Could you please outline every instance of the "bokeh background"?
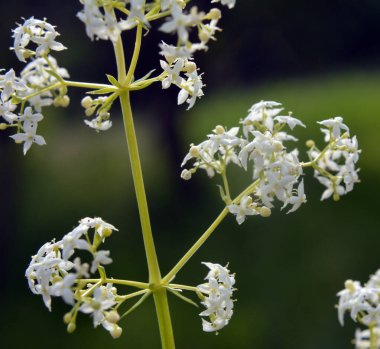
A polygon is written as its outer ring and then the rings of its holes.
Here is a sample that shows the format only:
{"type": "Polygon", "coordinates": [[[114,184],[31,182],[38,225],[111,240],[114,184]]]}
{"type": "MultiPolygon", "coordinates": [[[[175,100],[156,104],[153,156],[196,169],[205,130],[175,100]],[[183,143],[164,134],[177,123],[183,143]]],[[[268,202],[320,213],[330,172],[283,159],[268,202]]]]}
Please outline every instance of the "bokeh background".
{"type": "MultiPolygon", "coordinates": [[[[216,183],[200,172],[190,183],[180,180],[180,163],[191,142],[199,143],[218,124],[234,126],[253,103],[262,100],[277,100],[309,126],[306,130],[296,130],[300,150],[308,138],[323,141],[316,121],[341,114],[359,140],[363,152],[360,162],[362,183],[339,202],[320,202],[322,187],[308,174],[305,179],[308,203],[290,216],[276,209],[270,219],[252,218],[239,227],[231,215],[177,277],[177,283],[200,284],[206,272],[200,261],[230,263],[230,269],[237,273],[236,311],[230,325],[217,335],[202,333],[198,309],[171,297],[170,302],[178,348],[238,348],[285,349],[350,348],[355,326],[349,319],[342,329],[336,317],[336,295],[348,277],[365,282],[380,266],[378,197],[380,190],[379,136],[380,128],[380,3],[376,0],[262,1],[238,0],[234,11],[226,10],[221,24],[223,31],[207,53],[198,55],[197,63],[205,73],[206,94],[189,113],[176,105],[176,88],[164,92],[159,85],[132,96],[155,238],[163,272],[167,272],[213,220],[222,208],[216,183]]],[[[0,134],[0,343],[3,348],[137,348],[159,348],[159,336],[151,300],[123,321],[124,335],[116,342],[101,328],[93,330],[89,317],[81,315],[76,333],[68,335],[61,318],[68,308],[57,299],[53,304],[53,311],[50,315],[40,299],[31,295],[23,273],[31,257],[43,243],[66,233],[84,216],[100,216],[119,228],[105,247],[111,250],[114,263],[108,269],[111,276],[146,281],[147,273],[119,107],[115,105],[112,115],[114,127],[105,134],[97,134],[83,125],[83,112],[79,105],[84,91],[70,90],[72,105],[66,110],[48,109],[40,129],[49,146],[34,146],[25,158],[5,131],[0,134]]],[[[116,74],[111,46],[108,42],[91,42],[86,36],[83,26],[75,16],[81,7],[78,1],[0,1],[0,64],[2,68],[22,68],[8,48],[12,44],[10,30],[21,17],[46,18],[58,27],[62,41],[70,50],[55,55],[62,66],[67,67],[73,80],[105,82],[105,73],[116,74]]],[[[138,73],[142,75],[158,65],[158,44],[163,37],[152,30],[144,42],[138,73]]],[[[235,171],[231,180],[237,192],[246,178],[235,171]]],[[[126,33],[125,44],[129,54],[133,43],[133,34],[126,33]]],[[[197,1],[204,8],[210,1],[197,1]]]]}

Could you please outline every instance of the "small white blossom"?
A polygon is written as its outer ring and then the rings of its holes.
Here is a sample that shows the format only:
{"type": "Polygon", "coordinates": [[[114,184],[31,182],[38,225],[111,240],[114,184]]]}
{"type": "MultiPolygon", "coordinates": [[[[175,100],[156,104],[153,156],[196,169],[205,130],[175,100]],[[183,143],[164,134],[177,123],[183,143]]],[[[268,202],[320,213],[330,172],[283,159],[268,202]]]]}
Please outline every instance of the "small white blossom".
{"type": "Polygon", "coordinates": [[[349,133],[349,129],[348,126],[343,123],[343,118],[339,116],[337,116],[337,117],[319,122],[318,123],[326,127],[331,131],[331,134],[335,140],[339,138],[341,134],[341,130],[345,131],[349,133]]]}
{"type": "Polygon", "coordinates": [[[198,286],[197,285],[198,290],[206,296],[202,304],[207,308],[199,315],[209,317],[211,321],[202,320],[202,327],[205,332],[211,332],[218,331],[228,324],[233,314],[233,302],[232,297],[234,289],[233,287],[235,283],[235,278],[226,267],[224,267],[218,264],[208,263],[202,263],[207,266],[210,270],[206,278],[207,282],[198,286]]]}
{"type": "Polygon", "coordinates": [[[111,258],[109,258],[110,251],[101,250],[94,253],[94,258],[92,262],[90,271],[91,273],[95,273],[95,272],[101,265],[105,265],[113,263],[111,258]]]}
{"type": "Polygon", "coordinates": [[[23,150],[24,155],[26,155],[27,151],[29,150],[33,143],[35,143],[41,146],[42,145],[46,145],[46,143],[43,137],[39,135],[36,134],[36,128],[29,124],[27,124],[23,126],[23,128],[25,133],[20,133],[10,136],[10,137],[14,139],[16,143],[24,143],[23,150]]]}
{"type": "Polygon", "coordinates": [[[249,196],[243,196],[238,205],[236,204],[232,204],[228,206],[229,211],[233,214],[236,215],[236,219],[239,225],[243,223],[244,222],[247,215],[255,215],[259,214],[258,210],[255,208],[257,208],[257,204],[252,202],[252,198],[249,196]]]}
{"type": "Polygon", "coordinates": [[[99,217],[91,218],[87,217],[85,218],[84,218],[79,221],[80,225],[86,226],[88,228],[94,228],[97,234],[102,238],[108,236],[110,231],[118,231],[118,229],[112,225],[106,222],[99,217]]]}
{"type": "Polygon", "coordinates": [[[104,120],[100,117],[98,117],[91,120],[92,121],[84,120],[85,124],[89,126],[90,128],[94,129],[98,132],[101,131],[105,131],[109,130],[112,126],[112,121],[108,120],[104,120]]]}
{"type": "Polygon", "coordinates": [[[59,33],[54,29],[56,28],[44,20],[35,19],[32,17],[26,20],[13,31],[14,45],[12,48],[15,52],[18,59],[23,62],[26,62],[26,59],[32,56],[42,57],[47,55],[50,51],[50,50],[61,51],[67,48],[55,40],[59,33]],[[29,48],[28,47],[31,42],[37,46],[36,50],[29,48]]]}
{"type": "Polygon", "coordinates": [[[93,297],[87,300],[79,307],[79,311],[80,311],[86,314],[92,314],[94,327],[96,327],[101,324],[101,323],[105,318],[105,311],[107,310],[116,304],[114,295],[112,291],[112,284],[107,284],[107,286],[101,286],[95,289],[93,297]]]}

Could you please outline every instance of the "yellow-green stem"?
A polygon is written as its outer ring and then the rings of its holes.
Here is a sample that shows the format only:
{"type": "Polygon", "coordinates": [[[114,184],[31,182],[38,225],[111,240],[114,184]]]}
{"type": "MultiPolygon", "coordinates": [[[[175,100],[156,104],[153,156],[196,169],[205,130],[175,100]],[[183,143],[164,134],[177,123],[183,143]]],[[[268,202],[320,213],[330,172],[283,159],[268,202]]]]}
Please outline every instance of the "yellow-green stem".
{"type": "MultiPolygon", "coordinates": [[[[136,135],[132,114],[128,86],[126,86],[126,89],[120,93],[120,99],[130,159],[133,178],[140,217],[143,237],[145,249],[149,272],[149,281],[152,286],[162,345],[162,349],[175,349],[175,345],[168,302],[166,290],[161,287],[161,275],[152,233],[146,196],[145,191],[136,135]]],[[[138,25],[137,30],[135,47],[130,68],[126,74],[124,53],[122,41],[120,36],[114,47],[118,70],[118,80],[123,85],[129,85],[134,73],[136,66],[141,45],[142,26],[138,25]]]]}
{"type": "Polygon", "coordinates": [[[225,207],[220,214],[212,224],[206,231],[188,251],[181,259],[166,276],[162,280],[165,284],[170,282],[174,278],[177,273],[187,262],[197,251],[205,242],[227,215],[229,211],[227,207],[225,207]]]}

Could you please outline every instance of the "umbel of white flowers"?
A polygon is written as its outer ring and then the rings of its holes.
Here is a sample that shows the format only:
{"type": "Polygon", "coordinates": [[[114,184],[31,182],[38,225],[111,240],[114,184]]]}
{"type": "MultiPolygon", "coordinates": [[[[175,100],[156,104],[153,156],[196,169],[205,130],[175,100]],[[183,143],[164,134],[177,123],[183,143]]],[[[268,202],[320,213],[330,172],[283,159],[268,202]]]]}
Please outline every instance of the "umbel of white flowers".
{"type": "MultiPolygon", "coordinates": [[[[134,285],[131,283],[107,278],[104,266],[112,263],[109,251],[99,249],[100,246],[117,228],[98,217],[92,218],[87,217],[79,221],[79,225],[63,237],[62,240],[49,242],[43,245],[32,259],[25,273],[30,289],[34,294],[42,296],[45,305],[51,312],[52,306],[52,297],[61,297],[64,302],[73,308],[63,317],[69,333],[73,332],[76,328],[77,313],[91,314],[93,321],[94,327],[101,325],[115,338],[119,338],[123,331],[118,324],[119,320],[130,312],[130,309],[120,317],[119,312],[120,306],[127,300],[138,295],[145,297],[151,294],[148,283],[144,289],[142,283],[135,283],[144,290],[130,294],[122,295],[114,285],[119,282],[124,285],[134,285]],[[82,262],[80,258],[74,255],[77,250],[88,251],[91,257],[90,263],[82,262]],[[100,275],[100,279],[88,278],[96,273],[100,275]]],[[[233,305],[232,296],[234,289],[235,279],[228,269],[218,264],[204,263],[211,270],[206,277],[207,282],[197,286],[196,291],[206,309],[199,316],[210,318],[210,323],[202,318],[203,330],[207,332],[218,331],[228,324],[233,313],[233,305]]],[[[179,290],[169,284],[168,289],[178,295],[179,290]]]]}
{"type": "Polygon", "coordinates": [[[380,348],[380,269],[375,274],[370,277],[369,281],[362,286],[359,281],[347,280],[345,283],[345,288],[337,294],[339,298],[339,302],[337,308],[339,321],[342,326],[344,325],[344,316],[346,312],[349,312],[352,319],[356,322],[366,327],[365,330],[357,329],[355,335],[354,343],[357,349],[376,349],[380,348]]]}
{"type": "Polygon", "coordinates": [[[348,126],[344,124],[341,116],[319,122],[321,129],[325,136],[326,146],[321,150],[311,140],[307,142],[309,162],[300,162],[298,148],[291,149],[286,143],[298,141],[295,137],[286,131],[286,126],[292,131],[297,126],[306,127],[301,121],[291,115],[282,115],[283,109],[280,103],[269,101],[262,101],[251,106],[247,116],[240,121],[240,126],[235,126],[228,130],[220,125],[216,126],[212,133],[208,135],[208,139],[197,145],[191,144],[189,152],[185,157],[181,166],[185,166],[191,159],[193,163],[192,168],[182,170],[181,177],[187,181],[200,169],[205,170],[209,177],[214,177],[216,173],[222,177],[224,185],[221,190],[223,199],[226,203],[230,212],[236,216],[236,220],[240,224],[244,222],[246,216],[253,215],[269,216],[274,205],[275,198],[282,202],[282,209],[290,206],[288,213],[293,212],[306,202],[303,178],[303,168],[311,166],[314,170],[314,176],[325,188],[321,200],[331,197],[337,200],[343,195],[351,191],[355,183],[359,182],[358,173],[356,166],[360,153],[356,136],[351,137],[348,126]],[[253,182],[249,188],[239,200],[230,200],[227,176],[227,168],[232,164],[251,173],[253,182]]]}
{"type": "MultiPolygon", "coordinates": [[[[152,1],[138,0],[119,0],[111,2],[107,0],[80,0],[84,8],[76,15],[85,24],[87,35],[92,39],[110,40],[115,43],[123,31],[133,29],[142,24],[147,30],[151,28],[151,22],[164,19],[164,23],[158,29],[165,34],[176,35],[175,45],[162,41],[159,54],[166,60],[159,60],[162,72],[152,79],[153,70],[144,77],[133,82],[135,89],[140,89],[148,78],[153,82],[162,82],[162,88],[166,89],[173,85],[179,87],[178,104],[188,103],[188,108],[193,107],[197,99],[204,95],[202,77],[194,60],[194,54],[199,50],[207,51],[209,41],[214,40],[217,32],[221,30],[218,25],[222,12],[217,8],[213,8],[207,13],[200,11],[194,6],[187,10],[191,1],[175,0],[152,1]],[[198,35],[190,35],[195,29],[198,35]]],[[[48,106],[67,107],[70,102],[67,92],[69,74],[66,69],[59,66],[55,58],[51,55],[52,51],[61,51],[67,48],[57,40],[60,35],[49,22],[31,17],[18,26],[13,32],[14,43],[12,48],[18,59],[26,65],[18,77],[12,68],[4,74],[0,74],[0,115],[6,123],[0,123],[0,130],[16,127],[17,133],[11,136],[17,143],[23,143],[23,153],[27,153],[32,144],[45,145],[45,139],[37,133],[38,123],[43,119],[42,108],[48,106]]],[[[98,132],[108,130],[112,125],[109,112],[117,96],[114,88],[108,91],[91,91],[101,96],[94,98],[87,96],[81,101],[87,117],[95,116],[92,120],[85,120],[86,125],[98,132]]],[[[212,0],[212,4],[219,2],[231,9],[235,4],[235,0],[212,0]]]]}

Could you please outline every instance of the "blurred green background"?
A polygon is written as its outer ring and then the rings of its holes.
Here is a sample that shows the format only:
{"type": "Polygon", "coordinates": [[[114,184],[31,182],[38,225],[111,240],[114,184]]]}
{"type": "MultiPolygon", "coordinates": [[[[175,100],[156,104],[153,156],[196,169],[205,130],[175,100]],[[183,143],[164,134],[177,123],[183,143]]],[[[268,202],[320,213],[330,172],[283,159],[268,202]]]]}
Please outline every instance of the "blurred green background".
{"type": "MultiPolygon", "coordinates": [[[[315,4],[298,1],[267,1],[259,3],[238,0],[235,11],[227,12],[221,23],[223,31],[208,53],[201,54],[197,62],[205,72],[206,94],[189,113],[176,106],[176,90],[164,91],[158,85],[133,96],[136,122],[155,239],[163,272],[167,272],[214,219],[222,208],[215,180],[211,181],[201,172],[190,182],[180,180],[180,163],[191,142],[198,143],[218,124],[233,127],[253,103],[262,100],[280,101],[309,127],[295,131],[301,152],[307,139],[323,140],[316,121],[340,115],[358,137],[362,153],[360,162],[362,183],[339,202],[320,202],[322,188],[308,172],[304,182],[309,202],[290,216],[276,209],[269,219],[253,217],[240,226],[230,215],[207,243],[177,277],[176,282],[194,285],[200,284],[207,271],[199,262],[230,263],[230,269],[237,274],[236,310],[231,323],[218,336],[202,333],[198,309],[171,297],[170,303],[178,348],[259,348],[263,349],[284,348],[350,348],[355,326],[348,320],[344,329],[338,324],[335,307],[337,293],[347,278],[364,281],[380,267],[378,247],[380,216],[377,210],[380,170],[378,136],[380,129],[380,54],[379,33],[380,4],[376,1],[320,1],[315,4]]],[[[124,335],[116,342],[101,328],[94,330],[89,317],[81,315],[76,333],[68,335],[61,318],[68,308],[57,299],[53,304],[53,312],[49,314],[41,299],[31,294],[23,275],[30,258],[43,243],[68,232],[83,216],[99,216],[120,228],[106,244],[115,262],[106,269],[111,276],[144,281],[147,277],[145,261],[120,113],[116,104],[111,117],[114,125],[110,131],[99,135],[83,125],[83,112],[78,105],[83,91],[71,90],[72,106],[65,110],[48,109],[39,129],[49,145],[42,147],[34,146],[25,158],[20,147],[13,144],[4,131],[0,136],[0,263],[1,267],[0,296],[2,315],[0,319],[1,346],[5,348],[36,348],[51,346],[58,348],[159,348],[159,337],[152,302],[147,302],[122,322],[124,335]]],[[[79,2],[20,1],[11,3],[0,3],[1,67],[21,67],[7,48],[11,45],[10,30],[21,16],[47,17],[58,29],[69,51],[55,55],[64,67],[68,68],[74,80],[104,81],[104,74],[115,72],[110,44],[102,42],[90,42],[75,15],[80,8],[79,2]]],[[[144,59],[138,67],[142,75],[158,63],[157,44],[161,37],[151,31],[143,48],[144,59]]],[[[234,171],[231,180],[237,191],[241,186],[242,178],[234,171]]],[[[130,51],[132,36],[127,33],[125,43],[130,51]]]]}

